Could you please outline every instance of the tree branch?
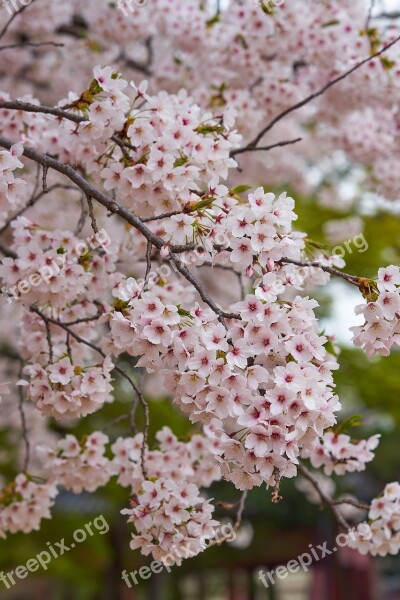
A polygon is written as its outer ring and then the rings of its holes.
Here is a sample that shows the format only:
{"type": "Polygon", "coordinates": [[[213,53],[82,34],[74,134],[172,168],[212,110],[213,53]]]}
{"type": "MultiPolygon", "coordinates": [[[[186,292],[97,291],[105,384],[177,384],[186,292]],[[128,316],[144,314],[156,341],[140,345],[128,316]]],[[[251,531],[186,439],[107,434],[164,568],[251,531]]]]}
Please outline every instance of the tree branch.
{"type": "Polygon", "coordinates": [[[318,268],[330,274],[343,279],[349,283],[359,288],[364,285],[364,279],[356,276],[347,274],[329,266],[320,264],[318,261],[310,262],[304,262],[286,258],[283,258],[276,262],[283,264],[293,264],[301,267],[314,268],[318,268]]]}
{"type": "Polygon", "coordinates": [[[66,111],[60,108],[44,106],[22,101],[15,100],[13,101],[4,101],[0,102],[0,109],[4,109],[15,110],[26,112],[47,114],[66,119],[76,123],[80,123],[87,120],[82,116],[66,111]]]}
{"type": "Polygon", "coordinates": [[[339,525],[345,530],[349,530],[350,526],[344,518],[340,512],[335,504],[335,501],[325,492],[321,489],[318,481],[310,471],[309,471],[304,465],[300,464],[296,466],[303,475],[313,486],[318,493],[321,499],[322,503],[328,506],[332,511],[339,525]]]}
{"type": "Polygon", "coordinates": [[[58,43],[49,41],[50,42],[42,42],[38,43],[28,42],[24,42],[13,44],[8,45],[0,47],[0,52],[5,50],[19,48],[32,47],[36,48],[46,46],[60,47],[64,47],[66,45],[62,43],[58,43]]]}
{"type": "Polygon", "coordinates": [[[260,133],[244,148],[238,150],[243,152],[256,147],[265,134],[269,131],[280,121],[289,114],[304,106],[316,98],[324,94],[329,89],[352,74],[354,72],[364,65],[388,50],[400,40],[400,35],[391,42],[386,45],[380,50],[364,59],[337,77],[330,81],[319,90],[283,111],[271,120],[268,125],[262,129],[260,133]]]}
{"type": "MultiPolygon", "coordinates": [[[[23,153],[28,158],[45,167],[53,169],[64,175],[84,192],[87,196],[96,200],[110,212],[121,217],[143,234],[146,239],[159,249],[166,245],[166,241],[156,235],[143,223],[141,219],[120,205],[112,198],[107,195],[96,188],[77,172],[71,165],[65,164],[48,155],[26,146],[23,153]]],[[[178,254],[193,248],[193,245],[176,245],[171,247],[172,252],[178,254]]],[[[0,136],[0,146],[10,150],[14,142],[0,136]]]]}
{"type": "Polygon", "coordinates": [[[227,313],[220,309],[208,295],[205,291],[200,283],[184,264],[175,256],[172,250],[169,255],[176,268],[193,286],[197,291],[204,302],[212,309],[214,313],[218,315],[220,322],[225,326],[224,318],[233,319],[241,319],[240,315],[233,313],[227,313]]]}
{"type": "Polygon", "coordinates": [[[351,498],[344,498],[342,499],[337,500],[333,501],[334,505],[338,505],[347,504],[355,507],[361,510],[369,511],[370,507],[370,505],[358,501],[351,498]]]}
{"type": "Polygon", "coordinates": [[[30,0],[29,4],[24,5],[15,12],[6,23],[3,28],[0,32],[0,40],[2,39],[8,30],[14,20],[15,19],[21,14],[30,6],[37,0],[30,0]]]}
{"type": "Polygon", "coordinates": [[[246,153],[244,152],[267,151],[279,147],[283,147],[288,145],[292,145],[303,140],[301,137],[291,140],[283,141],[266,146],[259,147],[259,146],[254,147],[249,145],[249,146],[241,148],[231,151],[230,156],[233,157],[239,154],[246,153]]]}
{"type": "MultiPolygon", "coordinates": [[[[145,477],[145,466],[144,462],[145,456],[145,448],[149,426],[149,412],[147,403],[142,392],[130,376],[120,367],[114,364],[114,370],[116,371],[124,378],[128,381],[134,390],[138,400],[143,408],[145,416],[145,428],[142,452],[142,470],[145,477]]],[[[57,326],[64,330],[70,336],[80,343],[89,347],[101,355],[105,359],[107,356],[99,347],[83,338],[70,329],[70,327],[57,320],[47,316],[32,304],[29,309],[41,318],[47,325],[52,324],[57,326]]],[[[137,401],[133,406],[137,407],[137,401]]]]}

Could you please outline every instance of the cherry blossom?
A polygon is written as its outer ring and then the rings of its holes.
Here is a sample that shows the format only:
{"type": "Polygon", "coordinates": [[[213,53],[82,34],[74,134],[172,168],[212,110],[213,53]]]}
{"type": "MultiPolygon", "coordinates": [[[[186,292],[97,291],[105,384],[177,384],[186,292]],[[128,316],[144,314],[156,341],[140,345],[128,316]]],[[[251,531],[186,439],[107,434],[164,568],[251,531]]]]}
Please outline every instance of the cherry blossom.
{"type": "Polygon", "coordinates": [[[112,473],[111,464],[105,455],[105,446],[108,442],[108,437],[102,433],[94,432],[82,444],[72,435],[67,435],[65,439],[59,441],[55,449],[45,446],[37,447],[37,453],[49,478],[52,482],[76,493],[84,491],[93,492],[107,483],[112,473]]]}
{"type": "MultiPolygon", "coordinates": [[[[0,360],[2,406],[1,423],[26,444],[18,453],[17,477],[0,493],[0,534],[35,531],[50,513],[59,485],[74,492],[94,492],[114,477],[127,494],[123,513],[134,527],[131,548],[158,559],[198,554],[217,529],[211,485],[223,479],[245,494],[254,487],[271,488],[273,501],[278,501],[282,479],[297,477],[307,459],[316,470],[314,490],[334,494],[324,477],[362,471],[374,457],[380,435],[355,441],[339,427],[341,402],[335,391],[334,372],[339,366],[331,332],[324,332],[316,316],[315,286],[325,286],[333,275],[356,287],[366,301],[355,309],[365,322],[353,328],[354,343],[370,356],[385,355],[400,346],[400,268],[394,265],[379,269],[376,280],[343,273],[344,260],[319,247],[295,226],[300,198],[315,193],[322,204],[338,206],[341,197],[337,171],[348,171],[360,187],[390,200],[399,199],[400,183],[395,158],[398,152],[400,70],[397,25],[386,26],[368,15],[364,0],[337,3],[285,2],[269,15],[258,2],[234,2],[216,14],[213,2],[150,0],[131,14],[114,3],[44,0],[21,11],[2,32],[0,171],[0,262],[2,325],[10,356],[0,360]],[[167,397],[193,428],[186,440],[179,440],[167,425],[157,432],[155,444],[150,444],[148,398],[167,397]],[[104,404],[117,402],[120,388],[129,389],[129,408],[101,431],[87,431],[80,440],[72,433],[80,418],[93,414],[105,420],[104,404]],[[67,433],[62,439],[51,425],[54,418],[67,433]],[[124,433],[105,435],[116,425],[127,426],[124,433]],[[137,426],[137,407],[144,412],[145,426],[137,426]]],[[[369,509],[373,539],[356,534],[354,545],[362,553],[383,554],[399,552],[399,484],[391,483],[369,509]]],[[[334,244],[344,230],[332,221],[326,228],[334,244]]],[[[358,217],[346,223],[348,232],[361,225],[358,217]]]]}
{"type": "Polygon", "coordinates": [[[57,489],[55,485],[45,483],[39,484],[29,479],[23,474],[19,474],[14,481],[1,490],[0,499],[0,536],[5,538],[7,533],[12,533],[21,532],[28,533],[32,531],[40,529],[41,519],[51,519],[50,510],[54,503],[54,500],[57,495],[57,489]]]}

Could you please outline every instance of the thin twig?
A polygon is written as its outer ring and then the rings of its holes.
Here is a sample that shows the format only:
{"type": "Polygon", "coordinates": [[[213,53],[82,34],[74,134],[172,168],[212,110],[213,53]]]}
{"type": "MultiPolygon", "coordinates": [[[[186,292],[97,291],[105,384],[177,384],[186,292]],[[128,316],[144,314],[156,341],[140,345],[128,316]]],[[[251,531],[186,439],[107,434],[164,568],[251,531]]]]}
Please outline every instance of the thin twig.
{"type": "Polygon", "coordinates": [[[40,316],[44,323],[46,331],[46,336],[48,345],[49,353],[49,364],[53,364],[53,349],[51,335],[50,325],[49,321],[46,316],[41,313],[38,310],[37,313],[40,316]]]}
{"type": "Polygon", "coordinates": [[[117,417],[111,421],[104,427],[103,427],[101,431],[104,433],[105,433],[115,425],[129,418],[129,414],[125,414],[117,417]]]}
{"type": "MultiPolygon", "coordinates": [[[[255,148],[266,133],[272,129],[276,124],[289,114],[304,106],[316,98],[324,94],[330,88],[349,76],[364,65],[385,52],[400,40],[400,36],[399,36],[382,48],[382,49],[367,57],[337,77],[331,80],[318,91],[309,95],[302,100],[286,109],[273,118],[268,125],[263,128],[260,132],[246,147],[246,151],[250,148],[255,148]]],[[[240,151],[244,152],[245,148],[241,148],[240,151]]]]}
{"type": "MultiPolygon", "coordinates": [[[[221,502],[219,505],[230,509],[238,506],[235,523],[233,527],[235,532],[239,529],[241,525],[245,504],[248,494],[248,490],[244,490],[241,495],[239,500],[233,504],[229,504],[221,502]]],[[[208,547],[220,545],[226,541],[230,541],[231,537],[229,535],[225,535],[212,540],[208,545],[208,547]]]]}
{"type": "Polygon", "coordinates": [[[323,265],[317,261],[311,262],[304,262],[286,258],[283,258],[276,262],[284,264],[293,264],[302,267],[313,268],[317,268],[322,270],[330,274],[343,279],[349,283],[359,288],[363,279],[353,275],[350,275],[332,267],[326,266],[328,265],[323,265]]]}
{"type": "Polygon", "coordinates": [[[292,145],[301,141],[303,141],[301,137],[295,139],[284,141],[272,144],[268,146],[255,146],[257,147],[250,146],[241,148],[231,151],[230,156],[233,157],[238,154],[247,152],[264,151],[268,151],[275,148],[279,147],[283,147],[288,145],[292,145]]]}
{"type": "Polygon", "coordinates": [[[366,21],[365,28],[366,32],[368,33],[370,27],[370,23],[372,18],[372,14],[374,9],[376,0],[370,0],[370,2],[367,19],[366,21]]]}
{"type": "Polygon", "coordinates": [[[50,42],[42,42],[38,43],[28,42],[22,42],[20,43],[12,44],[0,47],[0,52],[4,50],[29,47],[34,47],[36,48],[46,46],[60,47],[64,47],[66,45],[62,43],[50,42]]]}
{"type": "Polygon", "coordinates": [[[168,213],[161,214],[153,217],[141,217],[141,219],[143,223],[150,222],[158,220],[160,220],[185,213],[185,211],[179,210],[175,210],[177,211],[172,211],[168,213]]]}
{"type": "Polygon", "coordinates": [[[381,18],[392,20],[395,20],[400,18],[400,14],[399,10],[398,12],[393,11],[395,12],[385,12],[381,13],[374,18],[378,19],[382,19],[381,18]]]}
{"type": "MultiPolygon", "coordinates": [[[[27,204],[11,217],[6,221],[2,228],[0,228],[0,235],[4,232],[14,220],[20,216],[35,204],[39,200],[44,196],[44,192],[42,191],[36,195],[31,197],[27,204]]],[[[80,192],[80,191],[77,187],[64,184],[54,184],[48,188],[48,193],[56,189],[63,189],[74,190],[80,192]]],[[[40,165],[37,165],[39,168],[40,170],[40,165]]]]}
{"type": "MultiPolygon", "coordinates": [[[[114,370],[117,372],[130,383],[136,394],[139,401],[143,408],[145,417],[145,430],[142,451],[142,470],[145,477],[145,446],[147,442],[147,434],[149,427],[149,411],[147,403],[142,392],[130,376],[122,369],[118,365],[114,365],[114,370]]],[[[45,315],[36,306],[31,305],[29,309],[44,320],[57,326],[64,330],[70,336],[80,343],[89,347],[101,355],[105,359],[107,356],[99,347],[83,338],[70,329],[68,326],[61,322],[45,315]]]]}
{"type": "Polygon", "coordinates": [[[144,282],[144,286],[143,288],[145,292],[148,288],[150,272],[151,272],[151,261],[152,245],[150,241],[149,240],[147,244],[146,257],[146,269],[144,282]]]}
{"type": "Polygon", "coordinates": [[[18,9],[10,18],[6,23],[3,28],[0,32],[0,40],[2,39],[8,30],[14,20],[15,19],[21,14],[30,6],[36,1],[34,0],[30,0],[29,4],[27,4],[18,9]]]}
{"type": "Polygon", "coordinates": [[[218,264],[214,264],[208,261],[204,261],[198,268],[206,267],[213,269],[215,268],[229,272],[233,273],[238,279],[240,290],[240,296],[243,301],[245,297],[245,291],[242,274],[234,269],[234,268],[227,265],[218,264]]]}
{"type": "Polygon", "coordinates": [[[239,527],[240,527],[242,519],[243,514],[248,493],[248,490],[244,490],[242,493],[241,500],[240,498],[239,506],[235,523],[234,527],[236,531],[239,527]]]}
{"type": "Polygon", "coordinates": [[[333,505],[338,505],[347,504],[355,507],[361,510],[368,511],[369,511],[370,507],[368,504],[360,502],[351,498],[344,498],[337,500],[333,501],[333,505]]]}
{"type": "Polygon", "coordinates": [[[172,251],[169,255],[177,270],[189,281],[198,292],[201,298],[218,316],[218,318],[222,324],[226,327],[225,318],[230,319],[239,319],[241,318],[239,314],[231,313],[227,313],[220,309],[215,303],[208,295],[200,283],[184,264],[176,257],[172,251]]]}
{"type": "Polygon", "coordinates": [[[74,231],[74,235],[78,235],[83,229],[85,224],[87,215],[86,204],[85,199],[86,197],[84,193],[81,193],[80,203],[81,205],[81,211],[80,216],[77,223],[74,231]]]}
{"type": "Polygon", "coordinates": [[[334,500],[325,492],[321,488],[318,481],[315,477],[304,465],[300,463],[297,467],[298,469],[303,475],[313,486],[318,493],[323,503],[330,507],[339,525],[345,530],[350,529],[350,526],[344,518],[336,506],[334,500]]]}

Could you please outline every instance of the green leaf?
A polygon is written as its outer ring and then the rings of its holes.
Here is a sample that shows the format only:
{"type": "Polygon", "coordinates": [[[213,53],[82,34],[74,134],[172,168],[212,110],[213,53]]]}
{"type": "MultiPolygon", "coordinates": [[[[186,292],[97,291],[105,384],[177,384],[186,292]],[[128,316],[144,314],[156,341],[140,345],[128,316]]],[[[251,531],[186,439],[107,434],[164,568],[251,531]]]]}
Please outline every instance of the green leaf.
{"type": "Polygon", "coordinates": [[[252,187],[253,186],[244,184],[245,185],[239,185],[231,189],[230,190],[230,194],[234,195],[235,194],[240,194],[252,188],[252,187]]]}
{"type": "Polygon", "coordinates": [[[217,13],[210,19],[206,22],[207,27],[210,28],[217,23],[220,22],[220,15],[221,14],[217,13]]]}
{"type": "Polygon", "coordinates": [[[396,62],[392,60],[385,56],[382,56],[380,60],[385,69],[389,70],[393,68],[394,65],[395,67],[396,62]]]}
{"type": "Polygon", "coordinates": [[[201,134],[206,135],[210,133],[223,133],[225,128],[221,125],[201,125],[195,129],[196,132],[201,134]]]}
{"type": "Polygon", "coordinates": [[[329,340],[324,344],[324,348],[325,348],[327,352],[335,356],[337,355],[337,353],[331,340],[327,339],[329,340]]]}
{"type": "Polygon", "coordinates": [[[176,159],[173,165],[174,168],[182,166],[187,163],[189,159],[188,156],[185,155],[181,157],[177,159],[176,159]]]}
{"type": "Polygon", "coordinates": [[[335,430],[336,435],[343,433],[354,427],[359,427],[363,425],[363,415],[359,414],[357,414],[350,417],[338,425],[335,430]]]}
{"type": "Polygon", "coordinates": [[[336,19],[337,20],[332,20],[325,23],[320,27],[325,28],[333,26],[340,24],[340,21],[336,19]]]}

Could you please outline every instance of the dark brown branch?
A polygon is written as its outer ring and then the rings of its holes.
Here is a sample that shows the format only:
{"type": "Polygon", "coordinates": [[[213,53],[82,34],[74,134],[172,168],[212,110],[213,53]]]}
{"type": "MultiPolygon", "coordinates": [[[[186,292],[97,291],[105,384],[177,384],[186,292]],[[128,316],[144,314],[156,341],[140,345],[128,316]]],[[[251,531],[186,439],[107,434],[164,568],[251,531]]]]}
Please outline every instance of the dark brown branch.
{"type": "Polygon", "coordinates": [[[95,234],[99,231],[94,213],[94,209],[92,199],[90,196],[87,196],[87,201],[90,219],[92,228],[95,234]]]}
{"type": "MultiPolygon", "coordinates": [[[[243,513],[245,508],[245,504],[248,494],[248,490],[244,490],[241,495],[238,501],[232,504],[227,503],[223,502],[218,503],[219,506],[226,508],[229,510],[238,506],[238,508],[234,525],[233,524],[234,531],[238,531],[241,525],[242,521],[243,513]]],[[[218,546],[226,541],[232,539],[227,534],[226,536],[218,537],[210,542],[207,547],[218,545],[218,546]]]]}
{"type": "Polygon", "coordinates": [[[370,0],[369,8],[366,22],[365,27],[365,31],[368,33],[370,27],[370,23],[372,18],[372,14],[374,10],[376,0],[370,0]]]}
{"type": "MultiPolygon", "coordinates": [[[[6,101],[0,102],[0,109],[17,110],[27,112],[46,114],[54,116],[60,119],[65,119],[79,124],[88,120],[83,116],[70,112],[64,108],[44,106],[42,105],[36,105],[31,103],[15,100],[13,101],[6,101]]],[[[109,138],[123,150],[127,148],[133,151],[138,150],[128,142],[120,139],[118,135],[114,135],[109,138]]]]}
{"type": "Polygon", "coordinates": [[[144,217],[146,218],[141,217],[141,219],[143,223],[156,221],[156,220],[160,220],[174,216],[182,214],[185,214],[185,211],[181,210],[175,210],[177,211],[173,211],[152,217],[144,217]]]}
{"type": "MultiPolygon", "coordinates": [[[[23,155],[41,165],[55,170],[66,176],[69,180],[76,184],[86,195],[96,200],[111,213],[118,215],[142,233],[146,239],[152,243],[156,248],[160,249],[167,244],[163,239],[156,235],[135,215],[128,210],[118,204],[115,200],[92,185],[74,169],[71,165],[65,164],[46,154],[43,154],[32,148],[25,146],[23,155]]],[[[193,245],[176,245],[171,247],[171,252],[178,254],[194,248],[193,245]]],[[[0,146],[10,150],[14,142],[0,136],[0,146]]]]}
{"type": "Polygon", "coordinates": [[[374,18],[378,19],[382,18],[392,20],[399,19],[400,17],[400,13],[399,11],[395,11],[393,12],[385,12],[381,13],[375,17],[374,18]]]}
{"type": "Polygon", "coordinates": [[[232,313],[227,313],[220,309],[208,295],[205,291],[200,283],[184,264],[181,262],[177,256],[176,257],[172,251],[169,255],[176,268],[193,286],[197,291],[204,302],[217,314],[219,319],[221,323],[225,326],[224,318],[231,319],[241,319],[240,315],[232,313]]]}
{"type": "Polygon", "coordinates": [[[66,119],[76,123],[80,123],[87,120],[84,117],[64,110],[60,108],[32,104],[32,103],[15,100],[16,101],[4,101],[0,102],[0,109],[18,110],[19,111],[37,113],[47,114],[66,119]]]}
{"type": "Polygon", "coordinates": [[[152,245],[150,241],[149,240],[147,244],[146,259],[146,269],[144,283],[144,290],[146,291],[148,287],[150,273],[151,271],[151,259],[152,245]]]}

